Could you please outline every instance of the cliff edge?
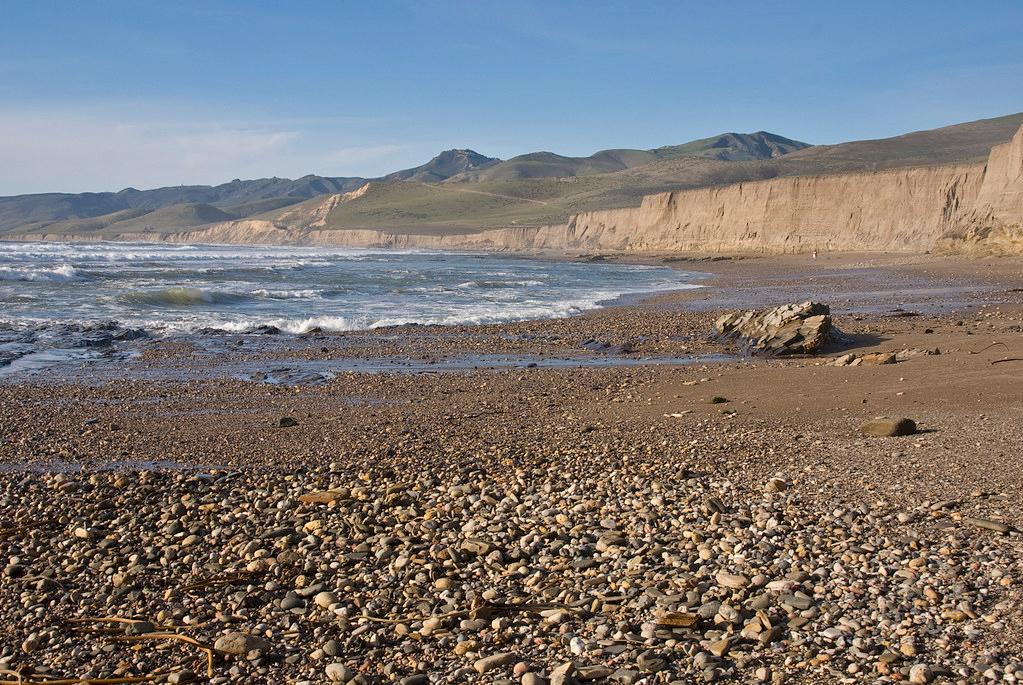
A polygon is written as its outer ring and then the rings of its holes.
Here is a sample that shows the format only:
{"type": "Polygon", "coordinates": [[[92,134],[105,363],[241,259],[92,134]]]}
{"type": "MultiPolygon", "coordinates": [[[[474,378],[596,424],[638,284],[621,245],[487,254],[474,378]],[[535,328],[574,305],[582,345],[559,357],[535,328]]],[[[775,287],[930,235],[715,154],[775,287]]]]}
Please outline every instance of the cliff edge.
{"type": "MultiPolygon", "coordinates": [[[[972,254],[1023,254],[1023,126],[1010,141],[992,148],[986,163],[942,165],[857,173],[787,177],[647,195],[638,207],[578,213],[563,224],[463,230],[387,230],[331,227],[331,213],[344,204],[359,202],[370,186],[302,203],[271,218],[232,220],[178,232],[123,234],[122,239],[186,242],[241,243],[525,251],[567,251],[781,253],[820,251],[950,252],[972,254]]],[[[70,239],[66,234],[23,234],[26,239],[70,239]]]]}

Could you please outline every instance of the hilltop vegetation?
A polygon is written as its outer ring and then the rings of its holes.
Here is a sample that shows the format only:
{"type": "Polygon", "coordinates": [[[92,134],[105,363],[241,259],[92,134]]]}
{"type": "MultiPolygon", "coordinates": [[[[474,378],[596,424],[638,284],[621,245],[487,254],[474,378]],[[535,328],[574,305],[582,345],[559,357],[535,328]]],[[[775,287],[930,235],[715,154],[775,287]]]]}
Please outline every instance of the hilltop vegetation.
{"type": "Polygon", "coordinates": [[[570,157],[548,152],[529,153],[504,161],[464,149],[446,151],[423,165],[377,178],[308,176],[294,180],[274,178],[232,182],[216,186],[188,186],[141,191],[130,188],[116,193],[46,194],[0,198],[0,231],[7,234],[90,235],[107,238],[130,233],[175,231],[234,219],[251,218],[292,225],[312,216],[326,229],[368,228],[420,232],[466,231],[489,227],[558,223],[577,212],[638,205],[645,194],[788,176],[865,171],[898,167],[983,161],[992,146],[1008,140],[1023,122],[1023,113],[887,138],[815,147],[765,131],[749,134],[728,133],[687,143],[648,150],[628,149],[603,150],[586,157],[570,157]],[[357,197],[325,205],[324,198],[365,188],[357,197]]]}

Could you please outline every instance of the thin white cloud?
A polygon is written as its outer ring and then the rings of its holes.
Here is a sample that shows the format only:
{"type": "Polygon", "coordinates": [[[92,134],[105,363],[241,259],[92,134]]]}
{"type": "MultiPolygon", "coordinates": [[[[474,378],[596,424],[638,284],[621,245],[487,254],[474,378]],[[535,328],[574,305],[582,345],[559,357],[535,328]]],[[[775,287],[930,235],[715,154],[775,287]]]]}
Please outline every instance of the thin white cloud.
{"type": "Polygon", "coordinates": [[[129,186],[140,188],[185,184],[216,184],[235,178],[278,176],[296,177],[311,173],[326,175],[373,175],[390,171],[403,163],[407,146],[392,143],[346,144],[345,133],[353,139],[365,138],[358,126],[345,119],[297,120],[278,122],[250,121],[175,111],[155,112],[154,108],[122,105],[71,109],[0,110],[0,195],[57,191],[70,192],[116,190],[129,186]]]}

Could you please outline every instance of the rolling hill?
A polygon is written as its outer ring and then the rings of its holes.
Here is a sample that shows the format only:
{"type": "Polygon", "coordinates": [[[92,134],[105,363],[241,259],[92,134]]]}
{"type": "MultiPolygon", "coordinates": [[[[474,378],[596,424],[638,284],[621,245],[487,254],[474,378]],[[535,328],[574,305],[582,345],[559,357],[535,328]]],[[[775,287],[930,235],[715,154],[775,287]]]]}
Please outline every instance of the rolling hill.
{"type": "MultiPolygon", "coordinates": [[[[308,175],[298,179],[272,178],[249,180],[236,180],[216,186],[181,186],[142,190],[130,188],[115,192],[69,194],[55,193],[0,197],[0,231],[23,227],[38,227],[54,224],[73,225],[76,220],[91,219],[107,216],[108,220],[98,222],[105,225],[115,224],[126,210],[133,219],[141,212],[148,212],[179,205],[207,205],[221,209],[232,216],[245,216],[268,211],[314,197],[357,190],[371,180],[360,177],[327,177],[308,175]]],[[[396,172],[379,180],[402,180],[411,179],[434,182],[500,161],[465,150],[452,150],[442,153],[422,166],[396,172]]],[[[200,220],[212,215],[207,211],[183,211],[179,213],[183,220],[200,220]]]]}
{"type": "Polygon", "coordinates": [[[615,149],[603,150],[586,157],[569,157],[550,152],[537,152],[518,156],[482,169],[470,171],[451,178],[447,182],[476,181],[500,181],[517,179],[582,176],[615,172],[664,160],[691,157],[724,160],[761,160],[781,156],[810,146],[804,143],[761,131],[750,134],[727,133],[678,145],[647,150],[631,149],[615,149]]]}
{"type": "Polygon", "coordinates": [[[549,152],[530,153],[502,161],[465,149],[445,151],[425,164],[377,178],[308,176],[295,180],[281,179],[237,180],[217,186],[189,186],[140,191],[131,188],[115,193],[47,194],[0,198],[0,236],[36,235],[111,238],[129,234],[164,233],[231,220],[251,219],[290,226],[314,223],[322,229],[378,229],[422,233],[456,232],[506,226],[530,226],[557,223],[578,212],[638,206],[643,196],[670,190],[690,189],[787,176],[807,176],[986,160],[990,147],[1008,140],[1023,122],[1022,113],[886,138],[815,147],[763,131],[750,134],[727,133],[683,144],[647,150],[629,149],[605,150],[586,157],[568,157],[549,152]]]}
{"type": "MultiPolygon", "coordinates": [[[[200,225],[208,213],[191,211],[165,212],[147,222],[136,220],[144,213],[183,205],[208,205],[222,210],[233,218],[259,216],[312,198],[353,191],[371,182],[379,184],[396,182],[465,184],[531,178],[545,179],[599,174],[635,167],[661,159],[700,157],[728,159],[764,158],[802,148],[807,145],[765,132],[752,134],[726,134],[688,143],[651,150],[606,150],[584,158],[566,157],[547,152],[524,155],[505,162],[467,149],[446,150],[422,165],[394,172],[378,178],[305,176],[295,180],[279,178],[234,181],[216,186],[181,186],[142,190],[130,188],[117,192],[69,194],[55,193],[0,197],[0,232],[13,233],[45,232],[70,233],[82,230],[112,235],[134,231],[141,225],[158,231],[176,216],[182,221],[181,227],[200,225]]],[[[414,220],[421,212],[397,209],[398,216],[414,220]]],[[[413,192],[404,202],[415,202],[418,192],[413,192]]],[[[485,190],[476,199],[489,196],[485,190]]]]}

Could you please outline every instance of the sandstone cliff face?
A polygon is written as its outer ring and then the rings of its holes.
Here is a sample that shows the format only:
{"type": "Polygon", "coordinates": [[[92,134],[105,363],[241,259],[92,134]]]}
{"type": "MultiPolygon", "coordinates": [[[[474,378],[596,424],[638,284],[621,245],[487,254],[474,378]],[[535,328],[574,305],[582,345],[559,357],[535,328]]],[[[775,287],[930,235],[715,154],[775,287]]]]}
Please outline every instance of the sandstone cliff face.
{"type": "Polygon", "coordinates": [[[316,210],[282,216],[277,222],[253,220],[231,221],[173,234],[121,236],[126,239],[159,239],[180,242],[246,243],[415,248],[543,251],[732,252],[779,253],[818,251],[938,251],[983,254],[1023,254],[1023,127],[1010,142],[994,147],[986,164],[921,167],[869,173],[784,178],[646,196],[639,207],[582,213],[562,225],[506,228],[444,235],[329,229],[329,214],[339,203],[357,200],[361,192],[330,196],[316,210]]]}
{"type": "Polygon", "coordinates": [[[1023,254],[1023,127],[1010,142],[992,148],[981,187],[972,208],[936,242],[936,250],[982,255],[989,254],[1023,254]]]}
{"type": "Polygon", "coordinates": [[[938,235],[950,229],[962,206],[977,196],[983,177],[983,165],[974,166],[922,168],[866,174],[788,178],[648,196],[638,209],[580,214],[570,226],[575,240],[595,248],[716,252],[729,251],[778,253],[814,250],[846,250],[921,251],[930,249],[938,235]]]}

